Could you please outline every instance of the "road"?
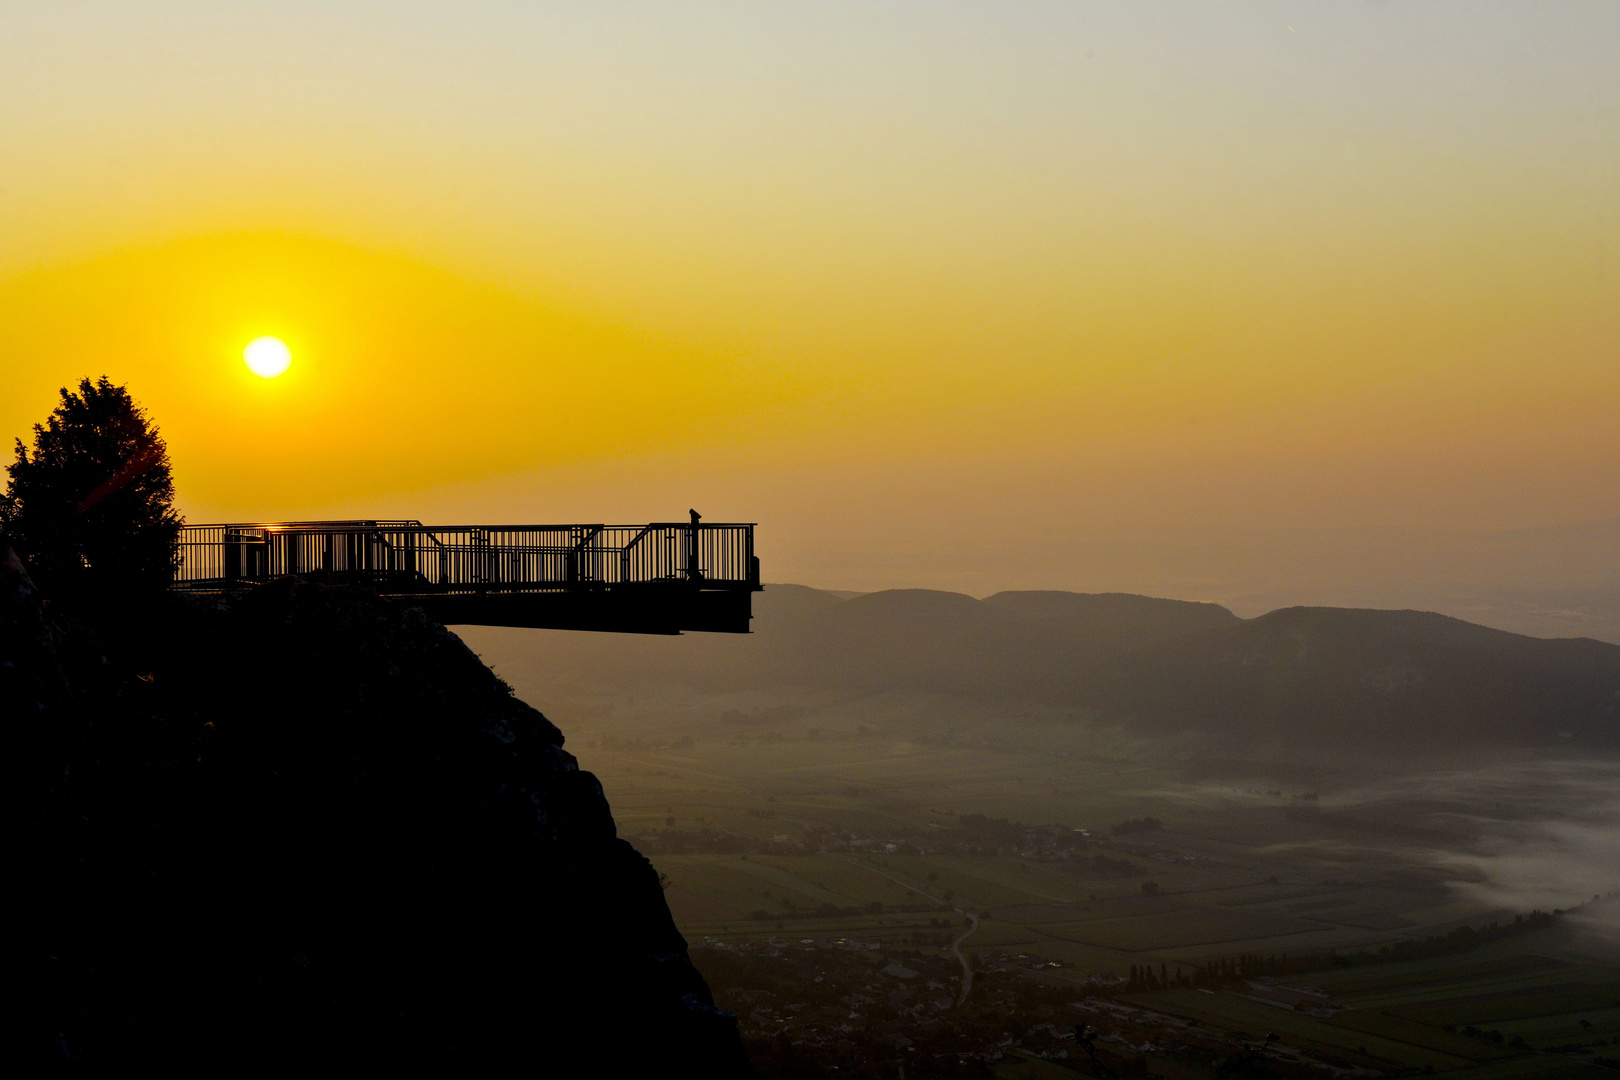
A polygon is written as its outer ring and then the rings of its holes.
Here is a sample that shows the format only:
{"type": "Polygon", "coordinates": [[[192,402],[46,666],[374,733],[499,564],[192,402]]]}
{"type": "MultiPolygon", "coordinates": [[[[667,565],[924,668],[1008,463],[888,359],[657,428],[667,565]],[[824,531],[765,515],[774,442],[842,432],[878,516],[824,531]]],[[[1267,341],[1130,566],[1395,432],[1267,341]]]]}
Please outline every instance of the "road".
{"type": "Polygon", "coordinates": [[[961,951],[960,946],[968,937],[978,929],[979,921],[977,913],[968,912],[967,916],[971,922],[970,928],[952,942],[951,950],[961,964],[963,972],[962,987],[957,1005],[959,1009],[966,1001],[971,988],[973,974],[969,961],[961,951]]]}
{"type": "MultiPolygon", "coordinates": [[[[971,989],[972,979],[972,971],[969,961],[960,948],[961,944],[979,928],[979,918],[977,913],[955,908],[958,913],[966,916],[971,922],[970,928],[952,942],[951,950],[963,968],[963,983],[958,1002],[958,1007],[965,1003],[971,989]]],[[[882,877],[942,906],[948,902],[930,894],[910,883],[902,880],[858,860],[846,857],[840,860],[882,877]]]]}

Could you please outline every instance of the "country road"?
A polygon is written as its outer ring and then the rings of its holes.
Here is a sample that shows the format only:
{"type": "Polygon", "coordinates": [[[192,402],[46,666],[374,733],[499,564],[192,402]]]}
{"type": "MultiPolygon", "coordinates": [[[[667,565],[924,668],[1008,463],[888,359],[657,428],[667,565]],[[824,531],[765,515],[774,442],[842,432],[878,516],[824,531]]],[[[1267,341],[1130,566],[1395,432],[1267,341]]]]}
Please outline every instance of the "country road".
{"type": "MultiPolygon", "coordinates": [[[[977,913],[955,908],[958,913],[966,916],[971,922],[970,928],[952,942],[951,950],[962,966],[963,972],[963,983],[957,1006],[964,1004],[970,991],[972,982],[972,971],[969,961],[960,949],[961,944],[979,928],[979,917],[977,913]]],[[[853,858],[844,857],[839,860],[880,876],[936,903],[944,905],[949,902],[932,895],[914,885],[853,858]]]]}
{"type": "Polygon", "coordinates": [[[952,942],[951,950],[962,966],[963,974],[962,988],[957,1005],[959,1009],[966,1001],[972,986],[972,971],[969,961],[961,951],[960,946],[968,937],[978,929],[979,921],[977,913],[966,913],[971,922],[970,928],[952,942]]]}

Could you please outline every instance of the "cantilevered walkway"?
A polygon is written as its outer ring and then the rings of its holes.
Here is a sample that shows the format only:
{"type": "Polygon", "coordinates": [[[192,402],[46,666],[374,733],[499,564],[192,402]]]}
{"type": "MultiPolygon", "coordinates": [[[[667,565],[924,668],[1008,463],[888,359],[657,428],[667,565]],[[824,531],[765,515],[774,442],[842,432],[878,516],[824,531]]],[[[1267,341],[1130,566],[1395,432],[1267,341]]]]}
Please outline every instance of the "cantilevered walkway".
{"type": "Polygon", "coordinates": [[[416,521],[340,521],[187,525],[182,530],[174,589],[201,592],[239,590],[288,574],[332,584],[358,585],[421,608],[442,623],[667,634],[689,631],[749,633],[752,593],[761,590],[753,524],[708,524],[694,510],[690,521],[632,526],[596,525],[426,526],[416,521]]]}

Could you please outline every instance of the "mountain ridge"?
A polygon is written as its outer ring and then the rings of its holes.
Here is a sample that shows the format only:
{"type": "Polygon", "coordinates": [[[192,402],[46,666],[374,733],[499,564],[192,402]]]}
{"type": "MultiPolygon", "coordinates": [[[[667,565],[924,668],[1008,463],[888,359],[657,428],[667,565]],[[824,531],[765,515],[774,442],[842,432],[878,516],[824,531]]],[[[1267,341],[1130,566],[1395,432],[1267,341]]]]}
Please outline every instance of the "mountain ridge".
{"type": "MultiPolygon", "coordinates": [[[[1418,610],[1294,606],[1244,620],[1219,604],[1114,593],[1003,591],[982,599],[940,590],[886,590],[844,599],[801,585],[772,585],[756,598],[755,634],[739,638],[686,638],[683,642],[537,639],[531,648],[597,686],[680,683],[708,693],[761,694],[791,688],[856,696],[901,690],[987,701],[1026,702],[1088,711],[1105,722],[1141,726],[1145,731],[1194,730],[1249,743],[1257,739],[1355,741],[1373,734],[1406,746],[1440,747],[1469,733],[1502,745],[1620,745],[1620,647],[1590,638],[1535,638],[1418,610]]],[[[499,661],[504,670],[523,670],[525,655],[503,644],[499,661]]],[[[485,643],[499,636],[473,630],[471,639],[485,643]]]]}

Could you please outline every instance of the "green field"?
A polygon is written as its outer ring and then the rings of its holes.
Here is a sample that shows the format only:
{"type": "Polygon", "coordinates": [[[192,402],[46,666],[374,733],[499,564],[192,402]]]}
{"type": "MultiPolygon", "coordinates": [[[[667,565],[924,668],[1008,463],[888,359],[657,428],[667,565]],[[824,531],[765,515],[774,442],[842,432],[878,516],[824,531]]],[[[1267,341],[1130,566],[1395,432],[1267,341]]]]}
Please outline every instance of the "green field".
{"type": "Polygon", "coordinates": [[[1607,1052],[1613,1058],[1620,1033],[1620,967],[1575,962],[1546,956],[1540,947],[1559,945],[1553,934],[1494,945],[1465,956],[1315,973],[1290,981],[1332,995],[1331,1015],[1313,1016],[1258,1000],[1242,986],[1212,994],[1189,989],[1126,994],[1133,1004],[1229,1031],[1277,1033],[1280,1047],[1380,1070],[1428,1067],[1469,1077],[1600,1076],[1603,1070],[1589,1061],[1607,1052]]]}

